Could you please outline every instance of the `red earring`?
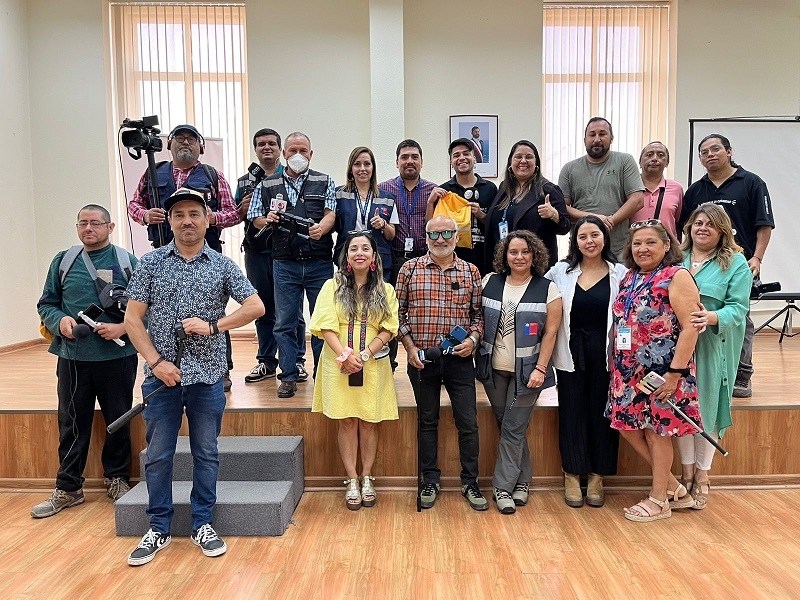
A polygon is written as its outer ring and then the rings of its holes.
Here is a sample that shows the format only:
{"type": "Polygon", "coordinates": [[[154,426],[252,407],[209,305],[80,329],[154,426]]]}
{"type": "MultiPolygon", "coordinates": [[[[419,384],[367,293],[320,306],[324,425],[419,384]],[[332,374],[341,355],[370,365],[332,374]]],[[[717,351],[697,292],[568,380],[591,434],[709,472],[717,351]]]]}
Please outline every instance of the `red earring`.
{"type": "Polygon", "coordinates": [[[352,266],[348,263],[346,267],[347,274],[352,272],[352,266]]]}
{"type": "Polygon", "coordinates": [[[370,271],[375,272],[377,267],[375,262],[372,262],[370,265],[370,271]]]}

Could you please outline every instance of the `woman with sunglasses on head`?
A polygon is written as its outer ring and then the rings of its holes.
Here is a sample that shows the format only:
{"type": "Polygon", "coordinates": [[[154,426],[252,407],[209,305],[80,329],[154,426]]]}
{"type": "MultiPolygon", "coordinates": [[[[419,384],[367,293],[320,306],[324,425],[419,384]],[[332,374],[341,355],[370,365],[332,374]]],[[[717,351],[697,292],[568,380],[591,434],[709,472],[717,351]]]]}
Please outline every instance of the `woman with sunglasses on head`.
{"type": "Polygon", "coordinates": [[[340,257],[347,233],[351,231],[370,231],[375,239],[383,264],[384,281],[388,281],[392,270],[392,252],[389,242],[395,238],[395,225],[400,221],[395,207],[396,198],[393,194],[380,190],[378,186],[374,155],[369,148],[361,146],[353,149],[348,160],[346,179],[347,183],[336,190],[336,214],[335,229],[338,235],[334,253],[336,261],[340,257]]]}
{"type": "Polygon", "coordinates": [[[608,399],[612,320],[611,306],[619,291],[620,282],[628,270],[612,255],[609,231],[601,219],[594,215],[587,215],[578,220],[572,230],[567,258],[555,264],[545,276],[557,285],[562,295],[563,313],[553,358],[558,379],[559,445],[565,482],[565,503],[575,509],[583,506],[584,501],[580,485],[580,475],[588,475],[586,503],[597,508],[604,504],[603,476],[616,475],[619,439],[618,431],[610,428],[604,412],[608,399]]]}
{"type": "Polygon", "coordinates": [[[696,434],[696,426],[682,419],[670,402],[701,427],[694,354],[698,333],[692,322],[692,313],[701,307],[698,289],[689,271],[681,265],[683,255],[676,241],[657,219],[632,224],[622,258],[629,270],[621,282],[619,292],[612,306],[615,339],[607,415],[611,420],[611,427],[618,430],[652,468],[652,482],[649,496],[634,506],[624,509],[625,518],[639,523],[671,517],[671,508],[686,508],[695,504],[693,498],[671,473],[673,454],[671,437],[696,434]]]}
{"type": "Polygon", "coordinates": [[[484,335],[476,355],[476,377],[483,385],[500,427],[499,451],[493,477],[494,497],[498,510],[504,514],[514,513],[517,506],[526,505],[528,498],[528,487],[532,477],[532,468],[527,438],[527,430],[540,392],[554,383],[549,365],[562,315],[562,300],[557,285],[543,277],[548,265],[548,252],[541,240],[529,230],[510,232],[496,247],[493,265],[496,272],[485,276],[482,293],[484,335]]]}
{"type": "Polygon", "coordinates": [[[524,229],[536,234],[544,244],[549,254],[549,267],[556,263],[558,255],[556,236],[568,234],[571,227],[563,194],[559,187],[545,178],[542,173],[538,149],[531,141],[521,140],[512,146],[508,159],[503,181],[499,187],[497,195],[487,211],[485,222],[485,262],[488,266],[494,260],[495,246],[511,232],[524,229]]]}
{"type": "Polygon", "coordinates": [[[338,420],[338,447],[347,476],[345,502],[350,510],[374,506],[376,497],[371,471],[376,457],[379,421],[398,419],[397,398],[386,346],[398,331],[398,305],[393,286],[383,281],[382,262],[374,236],[364,232],[352,232],[343,239],[343,251],[339,256],[339,269],[334,278],[326,282],[321,289],[310,323],[311,333],[325,340],[315,381],[312,412],[322,412],[326,417],[338,420]],[[362,474],[360,481],[356,470],[360,454],[362,474]]]}
{"type": "MultiPolygon", "coordinates": [[[[704,203],[694,210],[684,226],[684,242],[681,249],[687,254],[683,264],[693,275],[700,291],[701,306],[692,313],[692,322],[700,333],[696,347],[697,374],[702,421],[708,434],[719,439],[731,424],[731,401],[740,353],[745,333],[745,320],[749,307],[749,298],[753,276],[741,249],[735,242],[731,221],[724,209],[714,203],[704,203]]],[[[699,434],[678,437],[677,443],[682,463],[682,481],[695,500],[694,509],[703,509],[707,505],[709,490],[709,473],[716,448],[699,434]]]]}

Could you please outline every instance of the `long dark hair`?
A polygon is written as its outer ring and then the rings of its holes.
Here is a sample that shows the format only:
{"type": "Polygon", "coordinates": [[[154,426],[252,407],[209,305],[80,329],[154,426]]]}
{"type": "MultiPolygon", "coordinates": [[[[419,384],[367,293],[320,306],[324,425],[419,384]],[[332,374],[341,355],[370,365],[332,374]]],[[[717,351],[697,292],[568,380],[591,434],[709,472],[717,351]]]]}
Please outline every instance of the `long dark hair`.
{"type": "Polygon", "coordinates": [[[357,315],[359,304],[367,306],[369,318],[374,321],[382,321],[389,316],[390,310],[384,287],[382,262],[375,239],[369,232],[361,231],[349,232],[344,242],[342,251],[339,257],[339,269],[335,276],[337,287],[335,294],[335,300],[346,315],[355,320],[360,319],[360,314],[357,315]],[[347,270],[348,262],[348,250],[352,240],[361,237],[367,238],[371,246],[376,269],[368,271],[367,283],[358,290],[353,272],[347,270]]]}
{"type": "MultiPolygon", "coordinates": [[[[728,138],[720,134],[716,133],[713,133],[706,136],[699,142],[698,147],[698,153],[702,145],[702,144],[711,139],[715,138],[720,140],[720,142],[726,151],[732,150],[730,142],[728,138]]],[[[729,162],[732,167],[737,168],[741,166],[734,162],[731,155],[729,158],[729,162]]]]}
{"type": "Polygon", "coordinates": [[[594,215],[586,215],[578,220],[574,225],[571,231],[570,236],[569,250],[564,262],[568,263],[567,273],[571,271],[580,263],[583,258],[582,253],[578,247],[577,238],[579,228],[584,224],[588,223],[596,225],[603,234],[604,246],[601,253],[601,258],[605,261],[614,264],[618,262],[616,258],[611,251],[610,236],[608,230],[602,220],[594,215]]]}
{"type": "Polygon", "coordinates": [[[502,201],[501,204],[507,205],[513,197],[518,181],[511,168],[512,158],[519,146],[526,146],[532,149],[536,160],[536,165],[533,176],[526,185],[528,189],[533,191],[537,199],[544,199],[543,185],[550,182],[542,175],[541,160],[538,150],[532,142],[523,139],[515,143],[512,147],[509,153],[503,180],[500,185],[499,189],[500,195],[504,194],[507,198],[502,201]]]}

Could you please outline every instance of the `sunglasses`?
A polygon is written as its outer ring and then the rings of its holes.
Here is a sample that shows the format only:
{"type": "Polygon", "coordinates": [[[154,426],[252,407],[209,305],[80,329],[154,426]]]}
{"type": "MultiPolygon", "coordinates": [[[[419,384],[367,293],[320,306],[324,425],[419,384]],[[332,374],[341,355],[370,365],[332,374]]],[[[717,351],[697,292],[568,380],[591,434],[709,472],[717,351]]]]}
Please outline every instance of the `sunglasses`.
{"type": "Polygon", "coordinates": [[[630,226],[630,230],[636,230],[645,227],[662,226],[662,222],[658,219],[650,219],[632,223],[630,226]]]}
{"type": "Polygon", "coordinates": [[[363,236],[371,239],[372,237],[372,231],[370,230],[350,230],[352,231],[348,231],[346,235],[349,237],[351,236],[355,237],[356,236],[363,236]]]}
{"type": "Polygon", "coordinates": [[[426,234],[429,239],[435,241],[441,236],[443,239],[447,240],[451,239],[456,232],[456,230],[445,230],[443,231],[426,231],[426,234]]]}

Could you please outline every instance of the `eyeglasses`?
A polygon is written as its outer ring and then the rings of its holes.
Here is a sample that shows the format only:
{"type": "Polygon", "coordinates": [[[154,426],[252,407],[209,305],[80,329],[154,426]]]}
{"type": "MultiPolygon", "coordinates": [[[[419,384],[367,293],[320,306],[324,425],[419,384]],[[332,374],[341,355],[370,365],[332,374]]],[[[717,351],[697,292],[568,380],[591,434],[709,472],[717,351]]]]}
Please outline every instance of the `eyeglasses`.
{"type": "Polygon", "coordinates": [[[630,230],[634,230],[645,227],[662,226],[662,222],[658,219],[650,219],[632,223],[630,226],[630,230]]]}
{"type": "Polygon", "coordinates": [[[190,135],[177,135],[172,138],[179,143],[188,143],[192,144],[197,142],[198,138],[194,136],[190,135]]]}
{"type": "Polygon", "coordinates": [[[726,149],[720,145],[713,145],[708,148],[705,148],[699,151],[699,155],[704,157],[711,153],[717,153],[726,149]]]}
{"type": "Polygon", "coordinates": [[[443,231],[426,231],[426,234],[429,239],[435,241],[441,236],[443,239],[447,240],[451,239],[456,232],[456,230],[445,230],[443,231]]]}
{"type": "Polygon", "coordinates": [[[103,225],[109,224],[111,222],[108,222],[93,220],[91,221],[80,221],[75,225],[79,229],[85,229],[90,226],[93,228],[98,228],[103,225]]]}

